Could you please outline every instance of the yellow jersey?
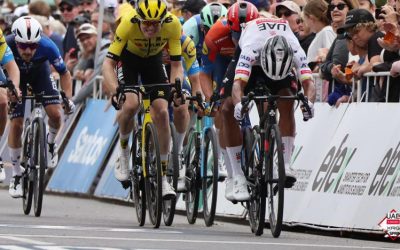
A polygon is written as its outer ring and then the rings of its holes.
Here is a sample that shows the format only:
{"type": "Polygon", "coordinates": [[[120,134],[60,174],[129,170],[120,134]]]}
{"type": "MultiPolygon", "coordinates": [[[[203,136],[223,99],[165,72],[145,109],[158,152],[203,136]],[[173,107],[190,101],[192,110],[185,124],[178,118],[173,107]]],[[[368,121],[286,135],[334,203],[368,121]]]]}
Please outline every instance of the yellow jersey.
{"type": "Polygon", "coordinates": [[[130,52],[140,57],[145,58],[156,55],[161,52],[164,47],[168,45],[171,60],[176,61],[181,60],[181,44],[180,40],[181,36],[181,25],[179,19],[174,15],[168,12],[163,22],[160,30],[156,37],[150,39],[145,37],[144,36],[140,29],[140,22],[138,18],[139,17],[134,9],[133,10],[124,14],[123,15],[114,35],[114,39],[109,48],[107,57],[118,60],[124,48],[125,48],[130,52]]]}
{"type": "Polygon", "coordinates": [[[0,28],[0,62],[2,61],[6,51],[7,47],[8,47],[6,42],[5,37],[3,34],[2,30],[0,28]]]}

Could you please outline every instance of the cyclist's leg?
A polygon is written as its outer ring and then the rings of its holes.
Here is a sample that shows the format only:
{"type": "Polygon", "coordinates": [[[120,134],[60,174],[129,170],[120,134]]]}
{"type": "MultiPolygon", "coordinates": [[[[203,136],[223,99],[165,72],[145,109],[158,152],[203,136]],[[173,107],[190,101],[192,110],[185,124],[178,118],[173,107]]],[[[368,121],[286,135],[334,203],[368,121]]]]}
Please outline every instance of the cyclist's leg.
{"type": "Polygon", "coordinates": [[[237,59],[240,54],[240,50],[229,65],[225,76],[223,89],[222,89],[221,93],[225,98],[224,104],[222,108],[222,112],[223,120],[222,125],[224,129],[224,137],[226,145],[226,154],[228,155],[229,161],[227,165],[228,171],[228,175],[226,191],[225,195],[228,200],[248,200],[250,197],[247,188],[246,180],[241,166],[241,160],[242,140],[240,128],[238,123],[235,119],[233,114],[234,112],[234,107],[231,96],[232,85],[233,83],[237,59]],[[232,178],[228,178],[231,172],[232,178]],[[238,136],[231,136],[233,135],[240,135],[238,136]]]}
{"type": "MultiPolygon", "coordinates": [[[[0,90],[0,141],[1,141],[5,128],[7,121],[7,96],[6,89],[2,88],[0,90]]],[[[6,179],[5,172],[3,166],[2,158],[0,155],[0,182],[2,182],[6,179]]],[[[0,66],[0,81],[5,81],[5,77],[1,68],[0,66]]]]}
{"type": "MultiPolygon", "coordinates": [[[[114,170],[114,174],[117,180],[122,182],[128,180],[129,176],[129,166],[130,148],[128,144],[129,138],[134,126],[133,118],[137,111],[139,107],[139,99],[137,94],[133,93],[125,93],[126,99],[121,108],[117,114],[117,121],[119,125],[119,156],[114,170]]],[[[134,69],[138,68],[136,62],[140,61],[136,56],[132,54],[125,50],[121,56],[121,61],[118,62],[116,68],[118,79],[118,83],[128,85],[126,86],[137,84],[138,80],[138,72],[134,69]]]]}
{"type": "MultiPolygon", "coordinates": [[[[291,159],[294,148],[295,133],[296,133],[294,113],[294,101],[278,101],[278,108],[280,115],[279,122],[279,126],[281,134],[284,154],[285,169],[287,181],[292,183],[296,182],[296,178],[294,172],[291,167],[291,159]]],[[[288,78],[284,79],[282,85],[285,88],[279,90],[278,94],[283,96],[292,95],[296,93],[297,87],[297,82],[294,76],[289,75],[288,78]]]]}
{"type": "MultiPolygon", "coordinates": [[[[46,99],[43,104],[48,117],[48,123],[49,127],[47,137],[46,139],[48,144],[47,149],[47,167],[55,167],[58,161],[57,148],[56,150],[55,140],[56,136],[61,125],[61,107],[60,102],[58,97],[53,99],[46,99]]],[[[59,95],[59,91],[57,89],[57,85],[52,76],[51,71],[49,65],[44,63],[35,72],[31,74],[29,82],[31,86],[34,93],[44,93],[44,95],[59,95]]]]}
{"type": "MultiPolygon", "coordinates": [[[[176,194],[171,185],[167,180],[166,175],[165,177],[168,164],[168,154],[170,150],[170,141],[171,135],[169,123],[168,102],[171,91],[169,87],[159,87],[153,90],[150,95],[151,106],[150,113],[154,124],[157,130],[158,139],[160,147],[160,157],[162,169],[162,195],[169,198],[176,195],[176,194]]],[[[163,64],[161,58],[161,52],[160,54],[147,58],[147,63],[142,65],[140,71],[143,83],[143,84],[166,83],[169,81],[163,64]],[[152,65],[151,69],[148,65],[152,65]]]]}
{"type": "MultiPolygon", "coordinates": [[[[20,160],[22,149],[22,145],[21,138],[23,131],[23,121],[25,105],[25,101],[21,101],[23,103],[17,104],[15,108],[10,116],[10,128],[8,138],[8,146],[10,157],[11,162],[13,166],[12,173],[12,178],[10,182],[9,190],[9,194],[14,198],[22,197],[21,177],[23,170],[20,165],[20,160]]],[[[22,96],[26,95],[26,81],[27,77],[22,77],[20,86],[22,92],[22,96]]]]}

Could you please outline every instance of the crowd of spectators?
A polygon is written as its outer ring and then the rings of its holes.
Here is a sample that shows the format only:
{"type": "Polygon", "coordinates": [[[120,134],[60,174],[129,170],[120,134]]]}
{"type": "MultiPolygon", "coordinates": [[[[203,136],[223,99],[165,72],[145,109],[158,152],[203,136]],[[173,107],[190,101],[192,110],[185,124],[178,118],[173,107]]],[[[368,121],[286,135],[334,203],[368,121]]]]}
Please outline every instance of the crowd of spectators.
{"type": "MultiPolygon", "coordinates": [[[[399,102],[400,83],[396,79],[400,73],[400,34],[399,30],[400,0],[325,0],[248,0],[258,8],[263,16],[286,19],[306,53],[311,69],[325,80],[325,91],[324,100],[333,106],[351,100],[353,79],[361,81],[362,94],[367,88],[365,74],[369,72],[390,71],[390,83],[388,97],[386,101],[386,79],[379,79],[375,85],[369,87],[370,91],[369,95],[371,101],[384,101],[399,102]]],[[[98,0],[53,0],[32,0],[29,4],[15,6],[11,0],[0,0],[0,27],[6,35],[10,32],[10,26],[15,19],[23,15],[32,15],[41,23],[45,35],[49,36],[57,45],[74,79],[81,81],[87,89],[83,94],[76,93],[75,102],[80,102],[88,95],[97,75],[101,75],[101,62],[113,37],[113,32],[116,28],[119,15],[118,8],[124,4],[115,0],[105,0],[101,36],[98,36],[99,4],[98,0]],[[99,57],[95,61],[96,51],[99,57]]],[[[203,0],[169,0],[170,11],[179,17],[182,23],[199,12],[207,2],[203,0]]],[[[229,7],[235,0],[215,0],[229,7]]]]}

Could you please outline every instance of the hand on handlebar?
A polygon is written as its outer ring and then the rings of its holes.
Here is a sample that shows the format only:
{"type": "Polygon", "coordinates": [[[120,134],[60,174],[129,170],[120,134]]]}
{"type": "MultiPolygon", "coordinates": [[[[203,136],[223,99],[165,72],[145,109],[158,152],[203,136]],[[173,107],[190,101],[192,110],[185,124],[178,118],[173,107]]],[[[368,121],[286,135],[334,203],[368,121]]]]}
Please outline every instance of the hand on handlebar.
{"type": "Polygon", "coordinates": [[[116,93],[111,96],[111,103],[116,110],[120,110],[122,106],[125,101],[126,97],[122,86],[119,85],[116,89],[116,93]]]}
{"type": "Polygon", "coordinates": [[[314,117],[314,110],[313,103],[308,100],[307,99],[307,104],[302,104],[300,107],[303,114],[303,120],[306,121],[314,117]]]}

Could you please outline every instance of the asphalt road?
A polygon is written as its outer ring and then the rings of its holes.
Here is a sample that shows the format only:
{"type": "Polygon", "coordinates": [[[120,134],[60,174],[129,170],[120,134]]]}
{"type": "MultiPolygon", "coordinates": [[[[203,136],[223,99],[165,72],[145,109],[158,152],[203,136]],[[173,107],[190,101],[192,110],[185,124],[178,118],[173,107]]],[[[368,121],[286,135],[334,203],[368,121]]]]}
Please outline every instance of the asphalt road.
{"type": "Polygon", "coordinates": [[[148,223],[143,227],[138,226],[134,210],[131,206],[90,199],[77,198],[46,194],[44,198],[44,205],[41,217],[27,216],[23,214],[21,199],[12,199],[8,194],[8,190],[0,188],[0,249],[18,250],[35,249],[53,250],[74,249],[136,249],[202,249],[206,250],[261,249],[287,250],[292,249],[321,249],[325,250],[332,249],[400,249],[400,240],[396,243],[362,240],[283,231],[279,239],[273,238],[267,228],[261,237],[254,236],[247,225],[217,221],[213,227],[205,227],[204,223],[200,217],[195,225],[188,225],[185,216],[177,215],[171,227],[162,226],[158,229],[153,229],[148,223]]]}

